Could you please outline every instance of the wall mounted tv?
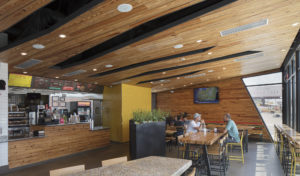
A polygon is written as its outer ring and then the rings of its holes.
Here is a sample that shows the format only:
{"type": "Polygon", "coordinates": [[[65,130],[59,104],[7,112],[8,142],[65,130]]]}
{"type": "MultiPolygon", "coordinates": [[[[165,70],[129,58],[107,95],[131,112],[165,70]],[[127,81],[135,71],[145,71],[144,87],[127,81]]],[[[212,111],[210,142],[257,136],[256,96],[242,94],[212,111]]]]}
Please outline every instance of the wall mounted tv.
{"type": "Polygon", "coordinates": [[[207,88],[194,88],[194,102],[195,104],[212,103],[218,103],[219,101],[219,91],[218,87],[209,87],[207,88]]]}

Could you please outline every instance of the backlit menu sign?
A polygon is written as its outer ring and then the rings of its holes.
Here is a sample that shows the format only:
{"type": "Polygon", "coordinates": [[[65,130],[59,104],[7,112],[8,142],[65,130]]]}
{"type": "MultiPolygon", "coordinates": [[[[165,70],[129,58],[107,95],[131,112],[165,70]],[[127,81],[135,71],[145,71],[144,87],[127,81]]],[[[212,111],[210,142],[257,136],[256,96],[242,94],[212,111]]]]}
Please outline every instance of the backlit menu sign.
{"type": "Polygon", "coordinates": [[[32,76],[19,74],[9,74],[9,77],[8,86],[22,87],[26,87],[30,88],[31,86],[32,76]]]}

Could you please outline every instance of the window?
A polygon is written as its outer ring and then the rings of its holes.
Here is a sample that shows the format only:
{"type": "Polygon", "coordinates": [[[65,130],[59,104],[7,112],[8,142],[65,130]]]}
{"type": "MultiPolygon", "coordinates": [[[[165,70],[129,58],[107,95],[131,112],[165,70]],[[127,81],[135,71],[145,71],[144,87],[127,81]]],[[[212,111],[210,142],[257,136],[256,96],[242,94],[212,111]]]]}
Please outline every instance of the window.
{"type": "Polygon", "coordinates": [[[277,72],[279,73],[275,73],[253,77],[245,78],[243,80],[248,89],[249,93],[257,108],[269,132],[274,140],[275,131],[274,126],[276,124],[282,124],[282,72],[277,72]]]}

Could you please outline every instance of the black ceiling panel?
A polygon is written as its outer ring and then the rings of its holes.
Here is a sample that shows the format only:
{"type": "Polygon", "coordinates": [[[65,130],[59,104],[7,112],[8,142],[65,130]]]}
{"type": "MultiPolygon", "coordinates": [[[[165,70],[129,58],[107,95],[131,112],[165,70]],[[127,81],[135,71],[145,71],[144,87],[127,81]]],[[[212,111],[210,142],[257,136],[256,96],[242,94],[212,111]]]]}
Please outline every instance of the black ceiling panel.
{"type": "Polygon", "coordinates": [[[8,34],[8,45],[0,48],[0,52],[16,46],[39,37],[51,32],[66,23],[78,16],[89,10],[96,5],[104,1],[105,0],[53,0],[52,2],[45,6],[39,9],[16,24],[12,26],[6,30],[1,32],[8,34]]]}
{"type": "Polygon", "coordinates": [[[201,71],[204,71],[202,70],[197,70],[199,71],[195,71],[182,74],[178,75],[177,75],[166,77],[161,78],[157,79],[148,80],[139,82],[136,84],[140,84],[147,83],[157,81],[168,79],[179,77],[191,75],[197,73],[201,71]]]}
{"type": "Polygon", "coordinates": [[[178,66],[172,67],[161,69],[149,71],[139,74],[126,78],[126,79],[130,79],[142,76],[158,73],[162,72],[167,71],[178,69],[194,66],[208,63],[215,62],[219,61],[233,58],[238,57],[249,55],[261,52],[262,51],[244,51],[246,52],[242,52],[229,55],[221,57],[215,58],[208,60],[197,62],[189,64],[178,66]]]}
{"type": "Polygon", "coordinates": [[[142,24],[123,33],[108,40],[80,53],[80,54],[73,56],[60,63],[59,63],[52,67],[56,69],[63,69],[78,65],[85,63],[114,51],[141,40],[168,29],[188,21],[219,8],[224,6],[237,0],[207,0],[196,4],[182,9],[168,14],[157,18],[142,24]]]}
{"type": "Polygon", "coordinates": [[[156,63],[157,62],[164,61],[176,58],[183,57],[187,56],[201,53],[209,50],[210,49],[214,48],[214,46],[210,47],[209,47],[201,49],[190,51],[178,54],[173,55],[160,58],[155,59],[142,62],[129,65],[115,69],[100,73],[90,76],[91,77],[97,77],[104,76],[110,74],[119,72],[131,69],[138,67],[144,66],[150,64],[156,63]]]}

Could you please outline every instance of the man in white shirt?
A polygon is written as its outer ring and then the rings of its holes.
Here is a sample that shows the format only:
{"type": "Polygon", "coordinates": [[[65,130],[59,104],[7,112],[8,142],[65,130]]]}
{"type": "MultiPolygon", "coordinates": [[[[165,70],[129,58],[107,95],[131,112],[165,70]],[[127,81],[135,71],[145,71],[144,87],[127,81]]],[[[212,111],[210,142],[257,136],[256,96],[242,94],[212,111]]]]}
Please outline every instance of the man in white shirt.
{"type": "Polygon", "coordinates": [[[189,132],[198,133],[196,132],[200,131],[201,126],[201,122],[202,122],[204,126],[205,123],[203,119],[203,121],[201,121],[201,114],[197,113],[195,113],[194,116],[194,120],[190,121],[187,128],[186,132],[189,133],[189,132]]]}

